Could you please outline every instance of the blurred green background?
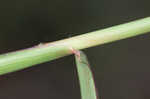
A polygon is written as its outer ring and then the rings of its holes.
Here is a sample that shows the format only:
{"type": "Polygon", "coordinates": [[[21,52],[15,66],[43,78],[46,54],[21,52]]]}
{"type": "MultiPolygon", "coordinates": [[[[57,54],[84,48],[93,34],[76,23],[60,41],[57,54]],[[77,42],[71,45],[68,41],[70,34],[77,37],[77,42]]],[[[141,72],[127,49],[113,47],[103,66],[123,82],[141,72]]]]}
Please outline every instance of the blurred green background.
{"type": "MultiPolygon", "coordinates": [[[[92,31],[108,27],[127,22],[145,17],[150,16],[150,1],[148,0],[0,0],[0,53],[4,53],[21,49],[31,47],[38,44],[57,40],[70,37],[92,31]]],[[[150,48],[149,44],[150,42],[150,34],[140,36],[112,43],[87,49],[84,50],[89,58],[95,78],[97,88],[100,99],[150,99],[150,84],[149,86],[150,81],[149,77],[150,73],[150,52],[149,54],[150,48]]],[[[31,68],[1,76],[0,77],[0,99],[80,99],[80,93],[74,58],[73,56],[68,56],[63,58],[42,64],[36,66],[31,68]]]]}

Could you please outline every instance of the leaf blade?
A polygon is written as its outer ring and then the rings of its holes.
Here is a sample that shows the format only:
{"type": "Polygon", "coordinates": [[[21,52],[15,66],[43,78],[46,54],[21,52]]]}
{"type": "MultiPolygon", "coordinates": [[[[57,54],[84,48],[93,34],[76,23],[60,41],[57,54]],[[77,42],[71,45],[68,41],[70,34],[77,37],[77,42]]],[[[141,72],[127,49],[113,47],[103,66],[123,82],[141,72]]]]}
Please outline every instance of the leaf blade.
{"type": "Polygon", "coordinates": [[[79,53],[75,53],[75,57],[77,69],[79,80],[80,85],[81,97],[83,99],[97,99],[96,86],[95,88],[94,78],[92,72],[90,68],[89,63],[85,54],[81,51],[75,51],[79,53]]]}

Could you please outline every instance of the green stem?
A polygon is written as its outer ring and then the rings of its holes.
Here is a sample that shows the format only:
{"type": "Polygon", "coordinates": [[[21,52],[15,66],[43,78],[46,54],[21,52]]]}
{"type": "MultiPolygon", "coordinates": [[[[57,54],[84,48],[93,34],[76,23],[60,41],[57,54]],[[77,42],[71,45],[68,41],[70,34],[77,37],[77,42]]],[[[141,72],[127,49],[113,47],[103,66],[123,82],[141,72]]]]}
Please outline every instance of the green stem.
{"type": "Polygon", "coordinates": [[[0,75],[18,70],[22,69],[38,64],[56,59],[70,54],[72,53],[70,49],[71,48],[77,49],[78,50],[95,46],[100,45],[106,43],[112,42],[114,41],[123,39],[150,32],[150,17],[148,17],[143,19],[131,22],[125,24],[119,25],[104,29],[77,36],[70,38],[45,44],[41,44],[35,47],[23,50],[17,51],[18,52],[13,52],[6,54],[0,55],[0,75]]]}

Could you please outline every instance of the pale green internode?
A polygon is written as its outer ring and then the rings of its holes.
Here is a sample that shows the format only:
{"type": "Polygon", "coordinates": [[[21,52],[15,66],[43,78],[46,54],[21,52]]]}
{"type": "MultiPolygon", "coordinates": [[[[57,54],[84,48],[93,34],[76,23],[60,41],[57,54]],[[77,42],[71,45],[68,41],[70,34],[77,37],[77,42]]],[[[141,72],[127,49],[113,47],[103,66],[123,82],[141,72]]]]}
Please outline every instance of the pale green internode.
{"type": "Polygon", "coordinates": [[[83,99],[97,99],[97,94],[96,90],[93,76],[92,72],[90,68],[90,65],[89,64],[86,56],[83,52],[79,51],[80,52],[80,56],[79,56],[75,54],[75,57],[77,69],[79,80],[80,85],[81,97],[83,99]]]}
{"type": "Polygon", "coordinates": [[[88,33],[77,36],[62,40],[57,41],[50,43],[45,44],[35,47],[19,51],[17,51],[10,53],[0,55],[0,75],[12,72],[36,65],[42,63],[57,59],[64,56],[69,55],[71,54],[70,47],[79,50],[83,49],[100,45],[123,39],[150,32],[150,17],[148,17],[143,19],[119,25],[104,29],[88,33]]]}

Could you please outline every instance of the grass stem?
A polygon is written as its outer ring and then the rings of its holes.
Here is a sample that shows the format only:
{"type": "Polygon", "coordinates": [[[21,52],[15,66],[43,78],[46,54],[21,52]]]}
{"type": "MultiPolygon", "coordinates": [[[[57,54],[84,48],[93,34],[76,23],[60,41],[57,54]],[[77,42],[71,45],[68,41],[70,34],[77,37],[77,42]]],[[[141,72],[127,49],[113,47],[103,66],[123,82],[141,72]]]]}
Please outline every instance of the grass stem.
{"type": "Polygon", "coordinates": [[[70,48],[72,48],[78,50],[96,46],[107,43],[123,39],[150,32],[150,17],[148,17],[143,19],[142,19],[119,25],[104,29],[88,33],[73,37],[66,39],[53,42],[45,44],[41,44],[35,47],[30,48],[14,52],[4,54],[0,55],[0,75],[15,71],[22,69],[38,64],[56,59],[73,53],[71,52],[70,48]]]}

